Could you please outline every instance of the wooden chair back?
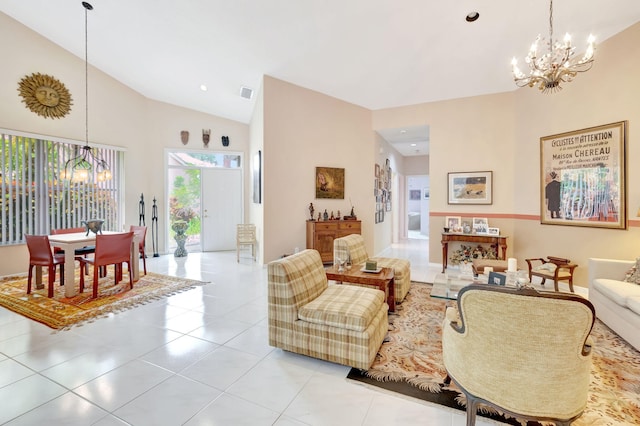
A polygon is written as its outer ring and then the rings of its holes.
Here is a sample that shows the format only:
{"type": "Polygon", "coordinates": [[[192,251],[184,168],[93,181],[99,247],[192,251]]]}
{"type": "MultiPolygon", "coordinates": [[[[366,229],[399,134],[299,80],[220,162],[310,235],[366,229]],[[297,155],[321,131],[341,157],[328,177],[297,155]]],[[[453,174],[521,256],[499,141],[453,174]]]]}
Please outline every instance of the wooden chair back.
{"type": "Polygon", "coordinates": [[[255,261],[255,251],[257,243],[256,234],[256,229],[255,224],[237,224],[237,260],[239,263],[239,256],[240,250],[242,246],[251,246],[252,252],[252,256],[255,261]]]}

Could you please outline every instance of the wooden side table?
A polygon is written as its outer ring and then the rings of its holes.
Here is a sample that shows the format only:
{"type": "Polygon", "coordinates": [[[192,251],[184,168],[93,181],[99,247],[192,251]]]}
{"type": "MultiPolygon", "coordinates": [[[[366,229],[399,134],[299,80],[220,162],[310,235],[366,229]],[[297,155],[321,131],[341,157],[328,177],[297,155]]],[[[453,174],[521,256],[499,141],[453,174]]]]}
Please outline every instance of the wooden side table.
{"type": "Polygon", "coordinates": [[[503,260],[506,258],[507,246],[507,237],[502,235],[494,236],[490,235],[472,234],[448,233],[442,233],[441,243],[442,245],[442,273],[444,273],[448,263],[448,243],[451,241],[457,241],[477,243],[488,243],[497,245],[497,249],[501,252],[497,253],[498,259],[503,260]]]}
{"type": "Polygon", "coordinates": [[[337,266],[332,266],[325,268],[327,279],[336,281],[338,283],[344,282],[376,287],[384,292],[386,296],[386,300],[389,307],[389,312],[395,312],[395,289],[394,272],[393,268],[384,267],[380,268],[380,272],[377,273],[361,271],[364,266],[362,263],[361,265],[353,265],[351,269],[339,272],[337,266]]]}

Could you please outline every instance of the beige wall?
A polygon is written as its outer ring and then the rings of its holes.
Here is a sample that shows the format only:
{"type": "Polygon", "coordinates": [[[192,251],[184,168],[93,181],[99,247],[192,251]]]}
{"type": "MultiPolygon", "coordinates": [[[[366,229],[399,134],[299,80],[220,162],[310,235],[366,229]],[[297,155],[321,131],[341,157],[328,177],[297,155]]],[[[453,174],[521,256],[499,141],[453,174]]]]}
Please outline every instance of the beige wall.
{"type": "MultiPolygon", "coordinates": [[[[249,149],[249,127],[245,124],[168,104],[149,100],[145,105],[144,126],[148,129],[145,138],[145,148],[136,158],[127,154],[127,160],[145,164],[143,168],[130,172],[127,168],[127,193],[132,192],[126,199],[128,217],[137,218],[138,204],[130,201],[136,196],[130,189],[138,187],[140,179],[148,180],[149,193],[145,192],[147,215],[150,215],[150,205],[154,195],[158,200],[159,219],[168,217],[168,202],[165,198],[166,169],[164,169],[166,149],[175,149],[202,152],[220,151],[239,152],[243,154],[245,163],[243,173],[245,198],[251,197],[251,177],[249,149]],[[209,146],[205,149],[202,139],[202,129],[211,129],[209,146]],[[190,134],[188,145],[183,145],[180,139],[181,130],[188,130],[190,134]],[[223,135],[228,136],[230,142],[228,147],[223,147],[220,140],[223,135]]],[[[163,219],[159,226],[159,246],[163,250],[166,234],[163,219]]],[[[245,207],[244,214],[244,222],[250,217],[250,212],[245,207]]],[[[135,143],[130,139],[129,144],[135,143]]],[[[140,193],[136,194],[139,200],[140,193]]]]}
{"type": "Polygon", "coordinates": [[[362,227],[368,251],[373,249],[373,166],[374,162],[373,135],[370,110],[267,76],[263,80],[264,100],[264,179],[265,195],[263,204],[264,214],[264,261],[268,262],[293,251],[296,247],[302,249],[306,247],[306,220],[309,216],[308,207],[310,202],[314,204],[316,212],[340,212],[344,215],[349,213],[352,201],[358,219],[362,220],[362,227]],[[315,199],[315,170],[316,166],[325,167],[345,168],[345,200],[315,199]]]}
{"type": "Polygon", "coordinates": [[[408,176],[413,175],[429,175],[429,155],[422,155],[418,156],[412,156],[404,158],[404,174],[408,176]]]}

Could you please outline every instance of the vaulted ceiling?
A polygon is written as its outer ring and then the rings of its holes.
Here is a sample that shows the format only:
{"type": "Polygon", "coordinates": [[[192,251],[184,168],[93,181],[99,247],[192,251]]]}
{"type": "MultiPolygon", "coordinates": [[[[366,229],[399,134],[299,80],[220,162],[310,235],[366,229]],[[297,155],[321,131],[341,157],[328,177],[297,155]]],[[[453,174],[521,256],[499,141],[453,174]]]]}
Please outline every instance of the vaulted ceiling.
{"type": "MultiPolygon", "coordinates": [[[[373,110],[455,98],[516,90],[510,69],[511,58],[518,57],[522,68],[529,47],[538,34],[549,36],[549,3],[541,0],[460,0],[454,1],[410,0],[90,0],[94,8],[88,15],[88,37],[89,63],[149,98],[246,123],[250,121],[255,101],[239,96],[242,85],[258,91],[264,74],[373,110]],[[476,10],[480,15],[477,21],[469,23],[464,18],[476,10]]],[[[554,35],[559,38],[569,31],[578,50],[583,50],[590,32],[601,42],[640,20],[640,0],[557,0],[554,4],[554,35]]],[[[79,57],[84,58],[84,40],[85,11],[80,0],[0,0],[0,10],[79,57]]]]}

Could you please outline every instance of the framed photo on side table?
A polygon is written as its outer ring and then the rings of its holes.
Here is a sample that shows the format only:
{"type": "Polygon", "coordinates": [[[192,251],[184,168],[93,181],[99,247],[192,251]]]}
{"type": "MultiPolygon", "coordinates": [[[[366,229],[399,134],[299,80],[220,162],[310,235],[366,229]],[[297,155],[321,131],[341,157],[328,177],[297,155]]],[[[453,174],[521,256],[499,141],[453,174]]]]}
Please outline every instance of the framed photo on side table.
{"type": "Polygon", "coordinates": [[[490,228],[487,228],[487,234],[493,236],[498,236],[500,235],[500,231],[499,228],[492,227],[488,227],[490,228]]]}
{"type": "Polygon", "coordinates": [[[492,204],[492,171],[484,171],[480,172],[452,172],[448,173],[448,204],[492,204]]]}
{"type": "Polygon", "coordinates": [[[445,219],[445,227],[449,228],[450,232],[461,232],[462,225],[461,218],[460,216],[446,216],[445,219]]]}
{"type": "Polygon", "coordinates": [[[498,285],[505,286],[506,284],[506,275],[501,273],[493,272],[493,271],[489,273],[488,282],[488,284],[498,285]]]}
{"type": "Polygon", "coordinates": [[[478,234],[487,234],[488,232],[488,219],[486,218],[475,218],[474,216],[473,221],[473,230],[478,234]]]}

